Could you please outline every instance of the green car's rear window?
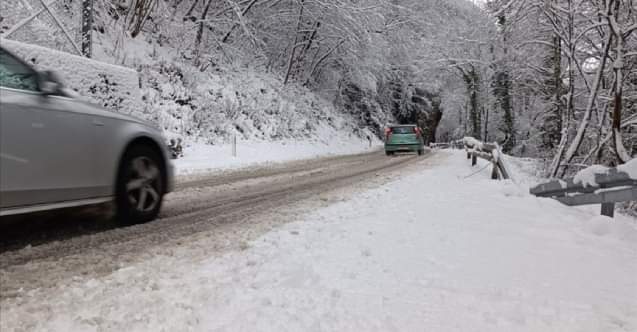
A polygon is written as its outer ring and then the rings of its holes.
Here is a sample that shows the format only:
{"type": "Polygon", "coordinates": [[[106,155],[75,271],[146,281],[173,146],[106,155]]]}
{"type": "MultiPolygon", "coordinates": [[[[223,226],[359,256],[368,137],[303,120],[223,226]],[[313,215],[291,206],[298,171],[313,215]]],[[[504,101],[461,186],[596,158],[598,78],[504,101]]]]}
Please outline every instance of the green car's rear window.
{"type": "Polygon", "coordinates": [[[397,134],[413,134],[414,132],[414,127],[393,127],[392,129],[392,133],[397,134]]]}

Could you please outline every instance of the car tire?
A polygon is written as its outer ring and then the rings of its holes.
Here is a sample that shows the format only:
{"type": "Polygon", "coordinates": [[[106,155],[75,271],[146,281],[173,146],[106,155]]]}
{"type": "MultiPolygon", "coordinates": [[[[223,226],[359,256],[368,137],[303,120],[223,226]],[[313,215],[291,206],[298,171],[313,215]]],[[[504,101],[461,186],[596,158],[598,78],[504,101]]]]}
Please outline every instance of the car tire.
{"type": "Polygon", "coordinates": [[[146,145],[135,145],[127,150],[122,160],[118,173],[116,188],[116,216],[119,222],[124,225],[130,225],[148,222],[156,218],[160,211],[165,191],[164,185],[165,171],[160,155],[152,148],[146,145]]]}

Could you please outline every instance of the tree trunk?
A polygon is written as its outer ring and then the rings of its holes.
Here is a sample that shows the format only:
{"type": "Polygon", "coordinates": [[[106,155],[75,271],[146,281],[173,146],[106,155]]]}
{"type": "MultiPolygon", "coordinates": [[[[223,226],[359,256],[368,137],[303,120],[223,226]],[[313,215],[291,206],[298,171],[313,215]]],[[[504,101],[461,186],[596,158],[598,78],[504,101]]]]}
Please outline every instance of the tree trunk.
{"type": "MultiPolygon", "coordinates": [[[[241,17],[238,17],[240,21],[244,15],[245,16],[250,10],[259,0],[252,0],[241,12],[241,17]]],[[[226,43],[232,33],[239,25],[239,23],[234,23],[231,27],[229,31],[225,34],[221,41],[222,43],[226,43]]]]}
{"type": "Polygon", "coordinates": [[[203,36],[203,32],[205,21],[206,18],[211,4],[213,0],[208,0],[208,1],[201,16],[196,36],[195,43],[196,47],[198,48],[198,47],[201,43],[203,36]]]}
{"type": "Polygon", "coordinates": [[[511,89],[511,81],[508,66],[507,68],[508,44],[506,24],[506,18],[504,14],[501,14],[499,20],[500,24],[502,27],[502,40],[504,56],[504,61],[501,65],[498,89],[498,101],[503,111],[503,130],[506,139],[503,145],[503,152],[507,153],[512,151],[512,150],[517,144],[516,140],[515,123],[514,114],[510,91],[511,89]]]}
{"type": "Polygon", "coordinates": [[[292,69],[295,59],[295,55],[297,47],[299,34],[302,23],[303,14],[304,8],[304,0],[301,0],[300,3],[299,14],[297,23],[297,27],[295,32],[294,42],[291,49],[284,81],[285,86],[289,81],[292,69]]]}
{"type": "Polygon", "coordinates": [[[319,69],[321,64],[335,51],[346,41],[344,40],[340,40],[334,47],[329,50],[315,62],[311,69],[310,74],[305,84],[308,85],[312,77],[317,76],[320,71],[319,69]]]}
{"type": "Polygon", "coordinates": [[[547,81],[551,94],[551,107],[544,116],[542,127],[542,143],[545,149],[550,150],[555,149],[558,143],[562,141],[563,116],[562,107],[562,94],[561,61],[561,39],[557,36],[552,36],[552,42],[551,55],[548,61],[548,65],[551,69],[551,76],[547,81]]]}
{"type": "Polygon", "coordinates": [[[622,107],[623,79],[623,73],[624,61],[623,52],[624,36],[617,22],[620,1],[615,0],[614,12],[608,19],[613,21],[610,22],[611,30],[615,36],[615,41],[616,45],[615,50],[615,60],[613,67],[615,77],[614,94],[614,104],[612,120],[612,130],[614,151],[620,163],[627,163],[631,158],[624,146],[621,131],[622,107]]]}
{"type": "Polygon", "coordinates": [[[82,0],[82,13],[81,36],[82,37],[81,44],[82,54],[89,58],[91,57],[92,45],[92,38],[93,12],[93,0],[82,0]]]}
{"type": "MultiPolygon", "coordinates": [[[[467,111],[467,121],[470,126],[470,136],[471,136],[479,140],[481,139],[481,128],[479,104],[479,76],[475,68],[471,65],[469,65],[469,70],[465,70],[460,67],[456,67],[461,73],[467,89],[468,102],[467,103],[468,110],[467,111]]],[[[467,132],[466,123],[465,124],[465,133],[467,132]]]]}
{"type": "MultiPolygon", "coordinates": [[[[564,160],[564,164],[570,163],[575,156],[581,144],[590,121],[592,110],[596,100],[603,74],[612,40],[612,34],[610,34],[605,42],[601,59],[596,75],[593,87],[589,95],[584,115],[581,121],[576,134],[566,153],[564,160]]],[[[565,174],[567,166],[562,167],[562,163],[560,161],[561,155],[559,152],[553,160],[551,173],[552,177],[558,174],[560,168],[562,168],[561,175],[565,174]]]]}

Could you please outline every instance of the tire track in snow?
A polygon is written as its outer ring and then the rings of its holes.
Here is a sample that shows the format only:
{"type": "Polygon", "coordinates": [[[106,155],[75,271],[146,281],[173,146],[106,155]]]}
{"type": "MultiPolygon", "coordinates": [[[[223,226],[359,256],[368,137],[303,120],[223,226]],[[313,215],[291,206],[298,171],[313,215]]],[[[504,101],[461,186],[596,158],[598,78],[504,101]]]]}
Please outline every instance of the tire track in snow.
{"type": "Polygon", "coordinates": [[[422,159],[414,156],[403,156],[388,158],[379,152],[360,155],[328,158],[305,162],[295,162],[286,167],[280,164],[273,169],[262,169],[246,170],[181,182],[174,193],[167,196],[164,211],[158,220],[145,224],[122,228],[117,227],[110,221],[98,221],[103,227],[97,227],[84,233],[76,231],[49,239],[36,246],[15,250],[8,246],[0,246],[0,299],[10,298],[30,289],[58,286],[73,278],[84,278],[97,277],[158,254],[170,254],[171,250],[199,236],[212,237],[214,246],[208,249],[213,252],[237,244],[249,236],[267,231],[268,226],[258,225],[259,219],[254,217],[266,211],[274,209],[284,209],[289,205],[331,190],[350,186],[380,174],[400,169],[422,159]]]}

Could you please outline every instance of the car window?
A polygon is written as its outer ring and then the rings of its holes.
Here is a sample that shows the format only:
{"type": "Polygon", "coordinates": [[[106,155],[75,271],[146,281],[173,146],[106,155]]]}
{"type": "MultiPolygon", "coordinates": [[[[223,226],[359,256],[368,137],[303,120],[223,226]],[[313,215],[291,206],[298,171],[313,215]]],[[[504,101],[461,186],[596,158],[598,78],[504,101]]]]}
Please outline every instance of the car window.
{"type": "Polygon", "coordinates": [[[414,132],[414,127],[393,127],[391,131],[395,134],[413,134],[414,132]]]}
{"type": "Polygon", "coordinates": [[[32,91],[38,91],[37,77],[35,71],[22,63],[4,50],[0,48],[0,86],[17,89],[32,91]]]}

